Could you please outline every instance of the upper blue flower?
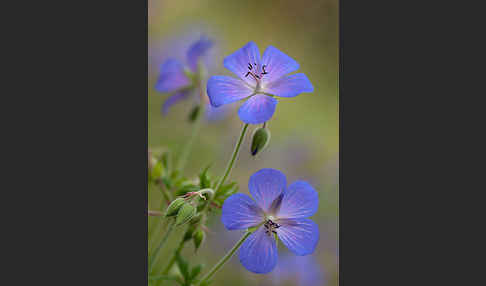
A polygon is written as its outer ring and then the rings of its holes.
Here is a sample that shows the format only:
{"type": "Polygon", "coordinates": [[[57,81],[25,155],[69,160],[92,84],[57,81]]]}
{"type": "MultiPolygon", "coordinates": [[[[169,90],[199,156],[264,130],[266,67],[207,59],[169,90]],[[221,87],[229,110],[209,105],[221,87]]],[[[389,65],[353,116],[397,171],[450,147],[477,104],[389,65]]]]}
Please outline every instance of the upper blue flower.
{"type": "Polygon", "coordinates": [[[250,271],[256,273],[267,273],[273,270],[277,262],[277,251],[275,234],[295,255],[307,255],[313,252],[319,240],[319,232],[317,224],[307,218],[315,213],[318,208],[318,195],[311,185],[303,181],[297,181],[287,186],[286,177],[282,172],[274,169],[263,169],[250,176],[248,188],[255,201],[245,194],[235,194],[226,199],[222,208],[222,222],[228,230],[243,229],[254,227],[259,228],[246,239],[241,247],[239,257],[243,266],[250,271]]]}
{"type": "Polygon", "coordinates": [[[314,89],[307,77],[302,73],[286,76],[287,74],[295,71],[299,68],[299,64],[294,60],[271,45],[266,49],[262,58],[257,46],[254,42],[250,42],[242,48],[224,59],[223,66],[239,77],[239,79],[227,76],[213,76],[208,80],[207,91],[211,104],[216,107],[244,99],[248,99],[239,109],[238,114],[241,120],[246,123],[253,124],[258,124],[268,121],[272,116],[275,111],[277,101],[273,96],[286,97],[294,97],[303,92],[312,92],[314,89]]]}
{"type": "MultiPolygon", "coordinates": [[[[196,41],[191,44],[186,53],[186,64],[175,58],[170,58],[164,61],[160,69],[160,74],[155,86],[156,90],[163,93],[172,93],[172,95],[166,99],[162,107],[162,114],[166,115],[170,107],[179,102],[190,97],[193,94],[199,92],[196,90],[198,84],[203,84],[202,78],[203,72],[200,65],[203,65],[202,59],[214,45],[213,41],[203,34],[196,41]]],[[[205,95],[200,94],[201,98],[207,105],[206,114],[208,119],[219,119],[222,115],[223,109],[217,109],[211,106],[208,99],[205,95]]]]}

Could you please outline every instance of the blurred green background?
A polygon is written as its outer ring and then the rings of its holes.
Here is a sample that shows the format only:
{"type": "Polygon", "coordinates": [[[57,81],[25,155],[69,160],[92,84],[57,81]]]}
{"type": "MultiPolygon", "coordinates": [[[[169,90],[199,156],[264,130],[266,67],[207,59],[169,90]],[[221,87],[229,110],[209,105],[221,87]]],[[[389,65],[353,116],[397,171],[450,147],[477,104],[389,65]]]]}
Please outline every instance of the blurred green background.
{"type": "MultiPolygon", "coordinates": [[[[173,1],[149,0],[149,23],[148,27],[149,49],[148,113],[149,127],[148,137],[149,147],[155,150],[169,149],[177,154],[191,134],[191,127],[187,120],[188,114],[193,106],[190,100],[174,106],[164,118],[160,112],[161,105],[168,96],[157,92],[154,88],[161,64],[174,50],[167,47],[172,45],[172,41],[195,27],[204,31],[217,43],[217,61],[212,74],[231,74],[222,67],[222,59],[250,41],[255,41],[262,53],[268,45],[272,45],[296,60],[300,65],[299,71],[306,74],[316,89],[313,93],[304,93],[294,98],[279,100],[274,117],[267,123],[272,135],[269,147],[255,158],[249,154],[250,136],[247,134],[236,165],[229,179],[237,181],[241,192],[248,193],[247,185],[249,176],[262,168],[272,168],[280,170],[286,174],[288,183],[301,179],[310,182],[319,193],[319,212],[311,218],[320,226],[320,241],[313,255],[318,263],[324,278],[322,285],[338,285],[338,172],[339,168],[338,47],[338,0],[313,1],[309,0],[293,1],[253,1],[195,0],[173,1]]],[[[243,124],[237,116],[237,102],[230,115],[223,120],[203,123],[201,131],[193,150],[185,173],[190,177],[195,177],[201,168],[211,163],[211,175],[220,176],[230,156],[243,124]]],[[[183,252],[195,261],[206,263],[205,273],[237,241],[242,233],[225,231],[218,215],[210,222],[211,230],[205,243],[196,255],[191,244],[183,252]]],[[[213,285],[273,285],[272,275],[256,275],[242,268],[236,254],[226,266],[215,276],[213,285]]],[[[183,233],[182,229],[170,237],[169,246],[160,257],[161,268],[183,233]]],[[[160,193],[156,190],[149,189],[149,204],[151,209],[160,209],[160,193]]],[[[156,225],[161,221],[149,217],[149,233],[157,230],[156,225]]],[[[299,285],[296,281],[288,280],[278,285],[299,285]]],[[[285,247],[279,244],[280,254],[286,253],[285,247]]],[[[249,135],[257,125],[250,125],[249,135]]],[[[156,244],[152,241],[149,245],[149,250],[156,244]]],[[[188,43],[182,47],[186,49],[192,43],[188,43]]]]}

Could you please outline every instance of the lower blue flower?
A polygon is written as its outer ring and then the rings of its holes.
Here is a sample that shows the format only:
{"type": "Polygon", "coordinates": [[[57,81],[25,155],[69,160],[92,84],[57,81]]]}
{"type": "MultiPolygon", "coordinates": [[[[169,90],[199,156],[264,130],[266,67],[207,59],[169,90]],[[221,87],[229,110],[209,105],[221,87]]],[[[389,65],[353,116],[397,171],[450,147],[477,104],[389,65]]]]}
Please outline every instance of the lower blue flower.
{"type": "Polygon", "coordinates": [[[317,224],[306,218],[314,215],[318,208],[318,195],[311,185],[303,181],[297,181],[287,186],[285,175],[276,169],[263,169],[250,176],[248,187],[250,192],[255,201],[250,196],[243,194],[234,194],[224,201],[222,212],[222,222],[228,230],[243,229],[257,227],[256,231],[249,236],[241,246],[239,257],[242,264],[249,271],[260,274],[271,272],[276,266],[278,257],[276,243],[277,237],[293,253],[301,256],[313,253],[319,240],[319,230],[317,224]]]}

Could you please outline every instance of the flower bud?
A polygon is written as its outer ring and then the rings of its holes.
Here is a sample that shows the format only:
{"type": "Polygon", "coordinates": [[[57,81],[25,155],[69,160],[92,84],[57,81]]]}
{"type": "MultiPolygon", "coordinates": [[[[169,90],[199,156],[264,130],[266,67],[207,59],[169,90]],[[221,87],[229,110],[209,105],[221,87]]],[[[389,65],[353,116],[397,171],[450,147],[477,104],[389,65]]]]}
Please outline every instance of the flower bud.
{"type": "Polygon", "coordinates": [[[200,213],[199,213],[193,217],[190,222],[190,224],[194,225],[200,222],[202,218],[202,214],[200,213]]]}
{"type": "Polygon", "coordinates": [[[185,199],[181,198],[178,198],[171,202],[171,204],[167,207],[166,214],[164,214],[168,217],[177,215],[179,211],[179,210],[185,203],[185,199]]]}
{"type": "Polygon", "coordinates": [[[192,239],[194,231],[195,230],[193,226],[189,227],[187,231],[186,231],[184,235],[183,240],[185,242],[191,239],[192,239]]]}
{"type": "Polygon", "coordinates": [[[203,231],[199,229],[194,235],[193,238],[194,244],[196,251],[197,251],[203,241],[204,241],[205,235],[204,231],[203,231]]]}
{"type": "Polygon", "coordinates": [[[255,129],[255,130],[252,137],[251,150],[251,154],[254,156],[258,153],[262,151],[268,144],[270,140],[270,132],[267,128],[263,127],[255,129]]]}
{"type": "Polygon", "coordinates": [[[189,122],[192,122],[196,121],[200,114],[200,109],[201,111],[200,105],[196,105],[198,106],[195,106],[192,110],[189,115],[189,122]]]}
{"type": "Polygon", "coordinates": [[[176,226],[179,226],[184,224],[190,220],[190,219],[196,215],[196,208],[192,205],[188,203],[185,203],[180,209],[177,215],[176,222],[176,226]]]}

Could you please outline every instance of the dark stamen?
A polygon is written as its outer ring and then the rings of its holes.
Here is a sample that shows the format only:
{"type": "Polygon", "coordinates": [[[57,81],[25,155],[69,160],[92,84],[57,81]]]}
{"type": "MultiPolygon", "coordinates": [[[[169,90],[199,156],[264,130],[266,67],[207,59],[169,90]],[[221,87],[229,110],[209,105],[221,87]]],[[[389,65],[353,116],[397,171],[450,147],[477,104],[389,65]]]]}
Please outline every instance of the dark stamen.
{"type": "Polygon", "coordinates": [[[262,68],[263,72],[262,75],[267,74],[269,73],[266,71],[265,70],[266,65],[263,65],[262,68]]]}
{"type": "Polygon", "coordinates": [[[249,70],[252,70],[252,66],[249,62],[248,65],[249,70]]]}

